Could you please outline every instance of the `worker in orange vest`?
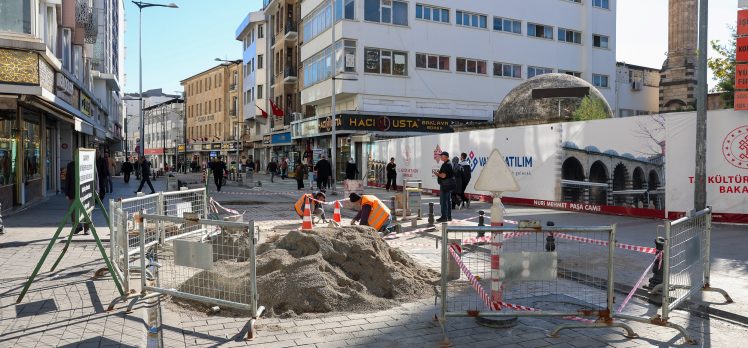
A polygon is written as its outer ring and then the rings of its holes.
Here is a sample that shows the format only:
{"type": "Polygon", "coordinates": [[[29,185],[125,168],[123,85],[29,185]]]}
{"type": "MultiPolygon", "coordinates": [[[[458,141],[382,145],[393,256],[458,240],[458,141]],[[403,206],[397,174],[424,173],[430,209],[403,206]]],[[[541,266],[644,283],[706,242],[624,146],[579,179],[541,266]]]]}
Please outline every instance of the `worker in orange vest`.
{"type": "Polygon", "coordinates": [[[324,210],[321,202],[326,202],[326,195],[322,192],[317,192],[313,194],[306,193],[301,196],[294,206],[295,210],[299,217],[303,219],[304,211],[305,207],[306,199],[313,199],[317,201],[310,201],[312,209],[311,215],[324,223],[327,223],[324,210]]]}
{"type": "Polygon", "coordinates": [[[358,221],[360,225],[364,225],[372,227],[377,231],[384,231],[389,226],[392,221],[392,216],[389,208],[380,200],[376,196],[370,195],[366,195],[360,196],[355,193],[351,193],[349,197],[351,202],[360,205],[361,209],[351,223],[353,226],[358,221]]]}

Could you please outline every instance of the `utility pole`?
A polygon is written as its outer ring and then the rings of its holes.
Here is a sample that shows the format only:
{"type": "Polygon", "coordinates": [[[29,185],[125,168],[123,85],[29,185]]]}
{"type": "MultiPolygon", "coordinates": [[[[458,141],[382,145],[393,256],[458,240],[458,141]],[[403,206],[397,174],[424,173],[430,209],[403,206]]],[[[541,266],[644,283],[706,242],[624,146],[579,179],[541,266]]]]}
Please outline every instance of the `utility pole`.
{"type": "Polygon", "coordinates": [[[331,91],[331,120],[332,124],[331,133],[331,154],[332,182],[331,181],[332,190],[331,195],[337,195],[336,188],[337,152],[336,120],[336,70],[337,68],[336,63],[335,40],[335,27],[336,23],[335,18],[335,0],[330,0],[331,14],[332,21],[331,28],[331,45],[332,49],[331,58],[332,62],[331,83],[332,86],[331,91]]]}
{"type": "Polygon", "coordinates": [[[707,65],[708,39],[707,35],[708,23],[708,0],[699,0],[699,25],[698,42],[697,97],[696,147],[695,158],[694,203],[694,210],[699,211],[706,208],[706,152],[707,130],[707,65]]]}

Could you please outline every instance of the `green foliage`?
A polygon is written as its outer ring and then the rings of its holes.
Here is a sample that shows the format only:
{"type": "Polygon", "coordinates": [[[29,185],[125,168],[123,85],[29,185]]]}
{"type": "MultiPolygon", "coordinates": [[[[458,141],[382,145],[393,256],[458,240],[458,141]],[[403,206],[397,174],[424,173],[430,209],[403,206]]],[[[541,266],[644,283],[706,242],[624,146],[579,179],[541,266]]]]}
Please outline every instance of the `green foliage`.
{"type": "Polygon", "coordinates": [[[583,98],[580,105],[574,113],[574,121],[582,121],[608,118],[608,113],[607,113],[604,101],[600,99],[593,96],[588,95],[583,98]]]}
{"type": "Polygon", "coordinates": [[[723,92],[722,97],[725,102],[727,108],[733,108],[734,100],[736,65],[735,55],[736,41],[736,33],[735,28],[732,28],[732,37],[727,45],[722,45],[720,40],[714,40],[710,42],[712,49],[716,51],[719,56],[713,57],[709,57],[707,63],[709,68],[714,74],[714,79],[717,83],[712,92],[718,91],[723,92]]]}

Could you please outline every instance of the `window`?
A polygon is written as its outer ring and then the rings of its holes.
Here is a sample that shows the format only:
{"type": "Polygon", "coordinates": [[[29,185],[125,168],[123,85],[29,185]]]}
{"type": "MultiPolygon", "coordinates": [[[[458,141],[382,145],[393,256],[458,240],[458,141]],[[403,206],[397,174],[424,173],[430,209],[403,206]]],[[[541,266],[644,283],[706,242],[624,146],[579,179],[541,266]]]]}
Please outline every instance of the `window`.
{"type": "Polygon", "coordinates": [[[581,40],[582,34],[578,31],[560,28],[558,30],[558,40],[564,42],[577,44],[581,44],[581,40]]]}
{"type": "Polygon", "coordinates": [[[456,13],[456,24],[463,26],[469,26],[479,28],[487,28],[487,17],[486,15],[471,13],[457,10],[456,13]]]}
{"type": "Polygon", "coordinates": [[[493,30],[508,32],[512,33],[521,34],[521,21],[517,20],[510,19],[498,17],[493,17],[493,30]]]}
{"type": "Polygon", "coordinates": [[[450,57],[446,56],[433,55],[420,53],[416,53],[416,67],[426,69],[440,70],[449,71],[450,67],[449,63],[450,57]]]}
{"type": "Polygon", "coordinates": [[[31,14],[33,1],[29,0],[4,0],[0,5],[0,32],[10,32],[31,34],[31,25],[32,21],[31,14]]]}
{"type": "Polygon", "coordinates": [[[516,78],[521,78],[522,74],[521,73],[522,69],[521,65],[495,62],[493,64],[493,75],[498,76],[516,78]]]}
{"type": "Polygon", "coordinates": [[[609,40],[608,36],[593,34],[593,47],[607,49],[609,48],[608,44],[609,40]]]}
{"type": "Polygon", "coordinates": [[[421,4],[416,4],[416,18],[418,19],[429,20],[437,22],[450,23],[449,16],[449,9],[442,8],[421,4]]]}
{"type": "Polygon", "coordinates": [[[553,69],[551,68],[538,67],[528,66],[528,78],[532,78],[532,77],[544,74],[548,74],[553,72],[553,69]]]}
{"type": "Polygon", "coordinates": [[[71,49],[72,41],[72,33],[70,28],[62,28],[62,62],[63,68],[69,72],[72,72],[73,61],[72,56],[71,49]]]}
{"type": "Polygon", "coordinates": [[[364,9],[364,19],[368,21],[399,25],[408,25],[408,4],[405,2],[394,0],[365,0],[364,9]]]}
{"type": "Polygon", "coordinates": [[[355,1],[353,0],[335,0],[335,21],[342,19],[354,20],[355,1]]]}
{"type": "Polygon", "coordinates": [[[592,6],[595,7],[606,9],[609,9],[609,0],[592,0],[592,6]]]}
{"type": "Polygon", "coordinates": [[[324,4],[314,11],[304,20],[303,25],[304,32],[303,36],[305,42],[307,42],[321,33],[331,26],[332,22],[330,7],[329,2],[325,2],[324,4]]]}
{"type": "Polygon", "coordinates": [[[527,23],[527,35],[533,37],[548,39],[553,39],[553,27],[549,26],[531,23],[527,23]]]}
{"type": "Polygon", "coordinates": [[[256,90],[257,88],[257,95],[256,99],[262,99],[263,97],[263,85],[259,84],[261,85],[257,85],[256,90]]]}
{"type": "Polygon", "coordinates": [[[559,70],[559,73],[563,73],[569,75],[570,75],[581,78],[581,72],[573,71],[563,70],[559,70]]]}
{"type": "Polygon", "coordinates": [[[356,73],[356,41],[352,40],[339,40],[335,45],[335,52],[337,73],[356,73]]]}
{"type": "Polygon", "coordinates": [[[478,74],[482,74],[484,75],[488,73],[486,68],[487,62],[483,60],[479,60],[464,58],[459,58],[459,56],[456,60],[456,71],[461,72],[473,73],[478,74]]]}
{"type": "Polygon", "coordinates": [[[264,58],[262,54],[261,54],[257,56],[257,69],[263,69],[263,60],[264,58]]]}
{"type": "Polygon", "coordinates": [[[259,39],[264,38],[264,27],[261,23],[259,26],[258,24],[257,34],[257,38],[259,39]]]}
{"type": "Polygon", "coordinates": [[[303,62],[304,80],[304,86],[307,87],[330,78],[332,69],[331,53],[331,47],[326,48],[303,62]]]}
{"type": "Polygon", "coordinates": [[[384,74],[388,75],[407,76],[407,52],[394,51],[371,48],[365,48],[365,66],[364,71],[368,73],[384,74]]]}
{"type": "Polygon", "coordinates": [[[592,84],[597,87],[606,88],[610,87],[609,86],[608,81],[608,77],[607,75],[593,74],[592,77],[592,84]]]}

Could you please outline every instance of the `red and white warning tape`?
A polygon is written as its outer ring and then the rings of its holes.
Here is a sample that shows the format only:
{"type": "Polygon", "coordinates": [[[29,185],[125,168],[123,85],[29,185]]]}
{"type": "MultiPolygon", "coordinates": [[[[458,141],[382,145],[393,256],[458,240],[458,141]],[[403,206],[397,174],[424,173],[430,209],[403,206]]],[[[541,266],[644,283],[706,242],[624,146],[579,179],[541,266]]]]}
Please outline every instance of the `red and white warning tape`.
{"type": "MultiPolygon", "coordinates": [[[[575,236],[564,233],[551,233],[555,237],[590,244],[598,245],[603,246],[608,246],[609,242],[607,241],[589,238],[575,236]]],[[[639,252],[651,254],[656,254],[657,252],[656,248],[650,247],[645,247],[622,243],[615,243],[615,246],[622,249],[639,252]]]]}
{"type": "Polygon", "coordinates": [[[218,211],[218,207],[219,208],[229,213],[240,215],[238,214],[243,214],[238,211],[233,209],[227,208],[223,206],[211,197],[210,200],[210,205],[212,209],[212,211],[216,213],[221,213],[218,211]]]}
{"type": "Polygon", "coordinates": [[[652,262],[646,267],[643,273],[626,297],[617,310],[617,313],[621,313],[625,307],[631,299],[636,291],[641,285],[641,284],[648,274],[654,265],[659,259],[660,262],[659,267],[663,266],[662,265],[662,260],[663,252],[658,252],[652,262]]]}
{"type": "MultiPolygon", "coordinates": [[[[484,236],[482,237],[476,237],[466,238],[462,240],[462,245],[469,245],[483,243],[490,243],[492,236],[484,236]]],[[[515,238],[530,234],[530,232],[504,232],[504,240],[515,238]]]]}

